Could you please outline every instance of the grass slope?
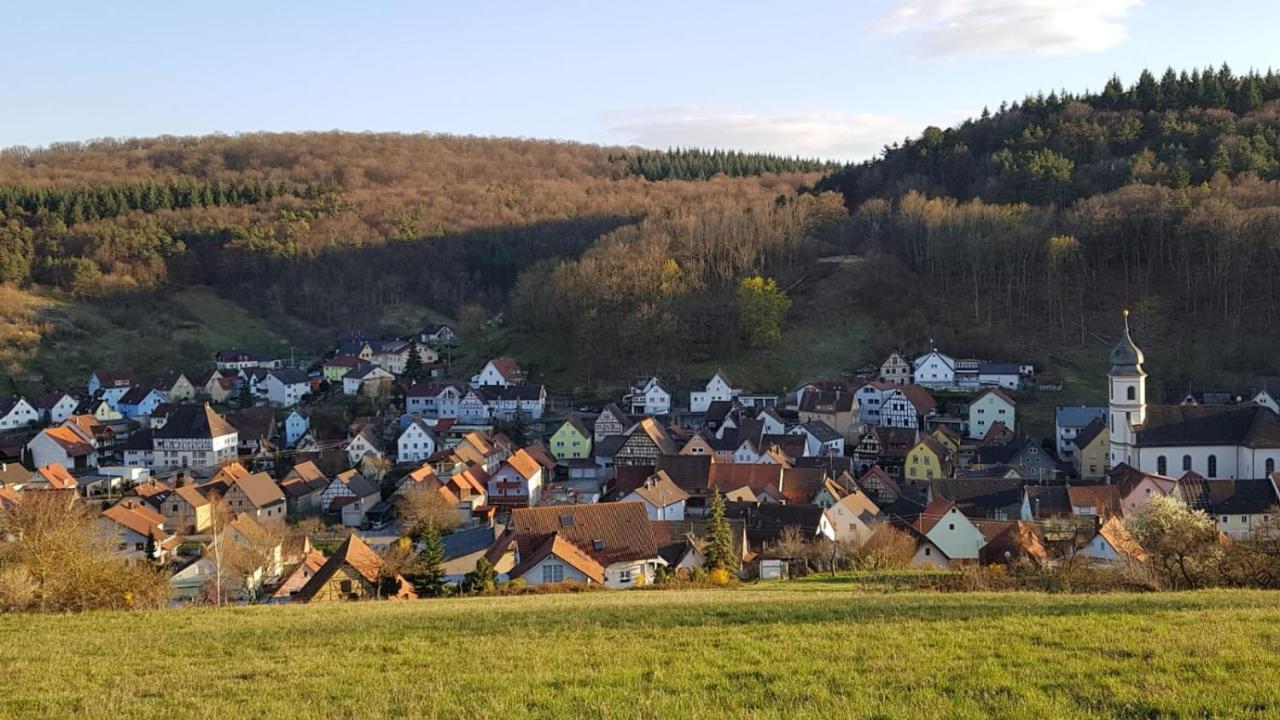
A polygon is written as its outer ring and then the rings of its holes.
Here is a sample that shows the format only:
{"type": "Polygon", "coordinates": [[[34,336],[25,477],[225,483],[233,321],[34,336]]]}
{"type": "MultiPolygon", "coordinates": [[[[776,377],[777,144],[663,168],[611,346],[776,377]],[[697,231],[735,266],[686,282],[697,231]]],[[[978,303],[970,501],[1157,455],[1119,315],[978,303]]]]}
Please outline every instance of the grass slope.
{"type": "Polygon", "coordinates": [[[0,617],[0,666],[16,671],[0,693],[0,716],[9,717],[629,717],[1264,717],[1280,710],[1280,610],[1275,593],[1222,591],[1150,595],[1054,596],[1026,594],[872,593],[842,582],[808,581],[724,591],[602,593],[371,604],[105,614],[0,617]]]}

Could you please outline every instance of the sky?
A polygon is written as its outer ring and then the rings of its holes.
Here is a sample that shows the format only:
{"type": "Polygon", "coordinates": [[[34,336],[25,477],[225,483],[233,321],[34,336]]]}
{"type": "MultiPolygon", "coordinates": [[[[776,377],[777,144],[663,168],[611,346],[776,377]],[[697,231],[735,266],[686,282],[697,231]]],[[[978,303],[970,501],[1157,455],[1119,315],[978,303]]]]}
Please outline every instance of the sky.
{"type": "Polygon", "coordinates": [[[1228,64],[1237,72],[1280,64],[1274,29],[1280,27],[1280,4],[1271,0],[938,0],[796,0],[786,3],[747,0],[486,2],[270,1],[200,3],[142,0],[123,4],[84,0],[13,2],[0,26],[0,147],[113,137],[308,130],[429,132],[561,139],[621,145],[722,147],[849,161],[873,157],[886,144],[917,134],[928,125],[946,126],[1036,91],[1099,89],[1113,73],[1129,84],[1141,70],[1228,64]]]}

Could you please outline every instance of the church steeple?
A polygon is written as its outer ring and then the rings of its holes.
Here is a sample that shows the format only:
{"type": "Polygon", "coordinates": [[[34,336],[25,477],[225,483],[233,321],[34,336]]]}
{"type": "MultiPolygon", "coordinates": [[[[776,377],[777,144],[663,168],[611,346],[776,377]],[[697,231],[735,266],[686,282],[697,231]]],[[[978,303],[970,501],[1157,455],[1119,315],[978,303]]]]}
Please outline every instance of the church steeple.
{"type": "Polygon", "coordinates": [[[1146,401],[1145,382],[1146,374],[1142,367],[1145,357],[1133,341],[1128,321],[1129,313],[1127,308],[1124,312],[1124,335],[1110,353],[1109,386],[1109,412],[1108,425],[1110,445],[1110,460],[1113,467],[1121,463],[1138,466],[1136,443],[1137,429],[1146,423],[1146,401]]]}

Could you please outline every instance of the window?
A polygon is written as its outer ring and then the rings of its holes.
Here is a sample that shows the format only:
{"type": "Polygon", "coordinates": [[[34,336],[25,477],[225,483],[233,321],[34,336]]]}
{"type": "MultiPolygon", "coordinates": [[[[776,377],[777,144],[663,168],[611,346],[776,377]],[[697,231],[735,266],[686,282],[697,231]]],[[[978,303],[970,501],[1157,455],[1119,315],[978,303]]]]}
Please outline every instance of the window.
{"type": "Polygon", "coordinates": [[[1207,463],[1207,469],[1208,477],[1213,478],[1217,478],[1217,460],[1216,455],[1209,455],[1207,463]]]}
{"type": "Polygon", "coordinates": [[[633,576],[633,569],[627,568],[619,572],[619,582],[624,584],[632,582],[633,576]]]}
{"type": "Polygon", "coordinates": [[[1222,522],[1225,523],[1229,522],[1229,517],[1225,515],[1223,515],[1222,518],[1222,522]]]}
{"type": "Polygon", "coordinates": [[[949,530],[955,531],[955,525],[954,523],[950,523],[949,526],[949,530]]]}
{"type": "Polygon", "coordinates": [[[924,555],[926,556],[930,556],[931,554],[931,548],[925,546],[924,551],[924,555]]]}
{"type": "Polygon", "coordinates": [[[1248,517],[1246,514],[1245,516],[1241,516],[1241,523],[1246,524],[1248,523],[1248,517]]]}
{"type": "Polygon", "coordinates": [[[549,564],[542,567],[542,583],[555,583],[562,582],[564,578],[564,569],[562,565],[558,564],[549,564]]]}
{"type": "Polygon", "coordinates": [[[1132,386],[1127,388],[1127,400],[1136,400],[1136,388],[1132,386]]]}
{"type": "Polygon", "coordinates": [[[350,593],[352,590],[352,582],[349,580],[342,580],[339,584],[340,591],[343,593],[350,593]]]}
{"type": "Polygon", "coordinates": [[[1268,476],[1275,472],[1275,460],[1270,458],[1265,461],[1265,471],[1268,476]]]}
{"type": "Polygon", "coordinates": [[[1167,475],[1167,461],[1165,456],[1162,455],[1157,457],[1157,474],[1162,475],[1167,475]]]}
{"type": "Polygon", "coordinates": [[[1191,470],[1192,464],[1192,460],[1190,455],[1184,455],[1182,459],[1182,470],[1185,472],[1191,470]]]}

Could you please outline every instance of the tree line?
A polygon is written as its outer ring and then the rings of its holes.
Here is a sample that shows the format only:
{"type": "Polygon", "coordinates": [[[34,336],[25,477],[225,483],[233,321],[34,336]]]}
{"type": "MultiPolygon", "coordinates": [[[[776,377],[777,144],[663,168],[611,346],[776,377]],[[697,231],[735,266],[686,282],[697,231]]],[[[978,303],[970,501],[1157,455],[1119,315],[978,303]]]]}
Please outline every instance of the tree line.
{"type": "Polygon", "coordinates": [[[677,180],[706,180],[718,175],[733,177],[757,176],[767,174],[828,172],[841,166],[837,163],[821,160],[762,153],[752,153],[729,150],[707,150],[696,148],[677,148],[664,151],[638,151],[609,156],[610,161],[623,164],[629,173],[650,181],[677,180]]]}
{"type": "Polygon", "coordinates": [[[1266,179],[1280,178],[1280,72],[1238,74],[1226,66],[1178,73],[1168,68],[1160,78],[1146,70],[1127,88],[1114,76],[1099,93],[1050,92],[1005,105],[948,129],[929,127],[919,137],[892,144],[876,159],[837,170],[818,183],[817,189],[843,192],[851,208],[870,198],[899,196],[913,190],[931,195],[1002,202],[1066,205],[1086,197],[1138,183],[1186,187],[1208,181],[1217,173],[1232,178],[1248,173],[1266,179]]]}

